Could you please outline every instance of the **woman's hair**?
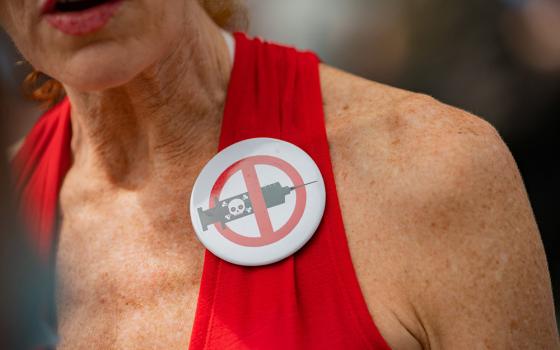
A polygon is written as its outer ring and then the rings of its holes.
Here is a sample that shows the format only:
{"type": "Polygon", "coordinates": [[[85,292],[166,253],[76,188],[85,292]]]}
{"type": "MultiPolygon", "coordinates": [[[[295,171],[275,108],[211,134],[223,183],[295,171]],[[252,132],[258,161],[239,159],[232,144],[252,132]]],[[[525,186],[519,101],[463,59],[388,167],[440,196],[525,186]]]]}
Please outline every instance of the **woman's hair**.
{"type": "MultiPolygon", "coordinates": [[[[203,7],[216,24],[227,30],[233,31],[240,30],[246,30],[248,26],[248,13],[245,0],[199,0],[203,7]]],[[[60,100],[64,94],[64,90],[62,84],[56,80],[49,77],[40,72],[34,70],[27,75],[23,83],[23,91],[26,97],[38,102],[45,108],[49,108],[60,100]]]]}
{"type": "Polygon", "coordinates": [[[221,27],[227,30],[233,31],[240,30],[246,30],[248,26],[248,14],[246,2],[245,0],[199,0],[206,11],[213,20],[221,27]]]}
{"type": "Polygon", "coordinates": [[[22,85],[24,94],[27,98],[40,103],[42,108],[47,109],[59,101],[64,96],[64,90],[62,84],[56,80],[49,77],[36,70],[32,70],[25,78],[22,85]]]}

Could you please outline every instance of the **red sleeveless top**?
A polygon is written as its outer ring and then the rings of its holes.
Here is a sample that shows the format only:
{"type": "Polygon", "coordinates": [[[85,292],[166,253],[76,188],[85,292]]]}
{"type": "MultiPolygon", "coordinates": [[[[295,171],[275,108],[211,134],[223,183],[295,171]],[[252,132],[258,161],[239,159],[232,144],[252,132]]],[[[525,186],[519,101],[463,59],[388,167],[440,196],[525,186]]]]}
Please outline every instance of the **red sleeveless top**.
{"type": "MultiPolygon", "coordinates": [[[[223,118],[219,150],[244,139],[259,137],[271,137],[291,142],[306,151],[316,162],[323,175],[327,194],[326,206],[322,222],[312,239],[297,253],[275,264],[259,267],[246,267],[230,264],[206,251],[197,307],[190,345],[190,350],[209,349],[389,349],[374,324],[360,290],[349,252],[335,186],[325,129],[317,58],[314,54],[248,38],[243,34],[235,34],[236,49],[223,118]]],[[[41,117],[30,133],[14,161],[21,204],[39,251],[46,261],[53,259],[58,195],[62,181],[71,164],[71,151],[70,104],[65,100],[41,117]]]]}

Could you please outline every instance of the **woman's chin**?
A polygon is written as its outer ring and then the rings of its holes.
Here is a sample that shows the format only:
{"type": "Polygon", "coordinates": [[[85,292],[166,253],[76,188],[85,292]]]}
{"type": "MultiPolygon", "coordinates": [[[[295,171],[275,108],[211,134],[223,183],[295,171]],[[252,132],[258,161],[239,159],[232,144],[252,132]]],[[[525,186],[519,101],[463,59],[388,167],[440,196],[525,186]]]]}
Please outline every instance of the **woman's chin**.
{"type": "Polygon", "coordinates": [[[109,89],[124,85],[131,81],[150,65],[149,63],[131,59],[124,59],[114,58],[110,60],[90,58],[85,59],[74,59],[59,67],[55,67],[51,76],[63,83],[66,86],[72,89],[83,92],[95,92],[109,89]]]}
{"type": "Polygon", "coordinates": [[[62,83],[66,86],[84,92],[109,89],[125,84],[152,65],[165,53],[166,49],[161,43],[155,45],[143,40],[126,40],[106,40],[68,47],[61,47],[57,50],[47,55],[35,55],[35,60],[31,62],[36,68],[62,83]]]}
{"type": "Polygon", "coordinates": [[[114,88],[125,85],[133,79],[135,75],[132,74],[128,75],[121,72],[114,74],[101,72],[97,71],[98,72],[79,72],[72,74],[67,73],[62,75],[58,80],[62,82],[66,87],[81,92],[97,92],[114,88]]]}

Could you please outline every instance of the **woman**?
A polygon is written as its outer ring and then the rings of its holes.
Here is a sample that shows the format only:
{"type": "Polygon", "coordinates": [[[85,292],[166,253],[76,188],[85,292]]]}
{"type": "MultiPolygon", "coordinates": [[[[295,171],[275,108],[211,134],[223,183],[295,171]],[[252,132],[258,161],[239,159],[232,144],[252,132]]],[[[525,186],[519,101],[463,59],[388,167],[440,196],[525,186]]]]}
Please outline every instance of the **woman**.
{"type": "Polygon", "coordinates": [[[162,2],[135,0],[22,1],[6,0],[0,6],[2,23],[30,64],[62,83],[68,99],[45,116],[62,124],[59,156],[68,150],[72,164],[59,163],[61,225],[57,245],[59,349],[131,348],[200,349],[361,348],[386,349],[559,348],[548,273],[538,232],[521,180],[511,155],[492,127],[476,117],[423,96],[367,81],[319,64],[312,55],[235,36],[235,46],[231,35],[218,28],[231,18],[243,18],[242,8],[232,1],[177,0],[162,2]],[[221,148],[238,140],[261,135],[287,139],[306,150],[320,166],[327,187],[327,207],[319,230],[305,248],[285,260],[267,267],[245,268],[226,263],[204,250],[194,236],[184,204],[203,165],[221,148]],[[344,226],[340,219],[335,182],[344,226]]]}

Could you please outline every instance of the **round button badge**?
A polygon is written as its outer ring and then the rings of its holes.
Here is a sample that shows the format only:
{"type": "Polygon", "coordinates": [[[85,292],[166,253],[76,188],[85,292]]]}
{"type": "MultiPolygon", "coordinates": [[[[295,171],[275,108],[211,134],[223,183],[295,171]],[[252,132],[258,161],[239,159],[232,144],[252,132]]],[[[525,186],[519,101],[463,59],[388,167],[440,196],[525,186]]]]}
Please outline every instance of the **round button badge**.
{"type": "Polygon", "coordinates": [[[213,157],[202,170],[195,183],[191,194],[190,211],[193,227],[199,239],[207,249],[222,259],[238,265],[255,266],[270,264],[281,260],[295,253],[312,237],[320,222],[325,208],[325,189],[322,175],[312,158],[300,148],[285,141],[269,138],[253,138],[236,143],[226,148],[213,157]]]}

